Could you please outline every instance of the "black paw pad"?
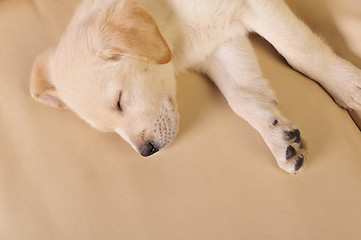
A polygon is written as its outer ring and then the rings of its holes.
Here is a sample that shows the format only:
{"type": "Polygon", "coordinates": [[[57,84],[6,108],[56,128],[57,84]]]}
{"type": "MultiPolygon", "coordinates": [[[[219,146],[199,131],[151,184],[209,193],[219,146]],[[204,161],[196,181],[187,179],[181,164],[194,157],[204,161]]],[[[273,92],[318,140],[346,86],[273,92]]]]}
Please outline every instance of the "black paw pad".
{"type": "Polygon", "coordinates": [[[279,122],[277,119],[273,121],[272,124],[274,126],[276,126],[279,122]]]}
{"type": "Polygon", "coordinates": [[[300,143],[301,142],[300,131],[297,129],[295,129],[291,131],[286,131],[285,134],[286,140],[290,140],[294,139],[295,144],[296,143],[300,143]]]}
{"type": "Polygon", "coordinates": [[[295,160],[296,162],[295,167],[295,171],[298,171],[302,166],[304,162],[304,157],[305,156],[301,155],[295,160]]]}
{"type": "Polygon", "coordinates": [[[286,154],[286,159],[288,160],[295,156],[296,155],[296,151],[295,148],[290,145],[287,147],[286,154]]]}

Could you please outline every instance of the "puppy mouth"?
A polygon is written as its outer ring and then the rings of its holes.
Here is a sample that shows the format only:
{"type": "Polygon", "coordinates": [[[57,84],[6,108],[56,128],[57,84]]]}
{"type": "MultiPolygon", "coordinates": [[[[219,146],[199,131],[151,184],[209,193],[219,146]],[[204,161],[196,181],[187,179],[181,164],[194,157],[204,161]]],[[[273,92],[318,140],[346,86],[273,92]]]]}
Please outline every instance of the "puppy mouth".
{"type": "Polygon", "coordinates": [[[173,107],[169,108],[164,111],[169,114],[163,114],[152,122],[150,126],[142,131],[138,136],[138,145],[137,150],[143,157],[147,157],[152,155],[156,153],[170,144],[173,140],[175,136],[178,129],[178,117],[173,107]],[[173,113],[170,116],[169,113],[173,113]]]}

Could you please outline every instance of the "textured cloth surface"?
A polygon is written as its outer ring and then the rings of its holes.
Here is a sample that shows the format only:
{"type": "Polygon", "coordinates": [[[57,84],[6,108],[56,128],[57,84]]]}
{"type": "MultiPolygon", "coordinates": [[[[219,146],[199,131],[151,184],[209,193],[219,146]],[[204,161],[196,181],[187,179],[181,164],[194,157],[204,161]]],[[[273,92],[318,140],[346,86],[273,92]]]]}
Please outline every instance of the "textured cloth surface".
{"type": "MultiPolygon", "coordinates": [[[[301,173],[293,177],[279,169],[271,153],[258,133],[243,120],[233,113],[221,94],[206,78],[187,72],[178,78],[178,102],[181,120],[179,134],[170,146],[150,158],[143,158],[116,134],[96,132],[73,113],[47,107],[32,100],[29,93],[29,79],[32,63],[37,55],[58,41],[78,2],[70,0],[0,0],[0,240],[70,239],[115,240],[187,240],[288,239],[299,240],[310,239],[325,240],[342,239],[355,240],[361,237],[361,133],[346,111],[339,108],[318,84],[290,68],[271,45],[258,36],[251,37],[264,74],[274,89],[284,114],[299,126],[309,148],[307,168],[301,173]]],[[[338,53],[360,67],[361,0],[288,0],[288,4],[314,31],[323,36],[338,53]]]]}

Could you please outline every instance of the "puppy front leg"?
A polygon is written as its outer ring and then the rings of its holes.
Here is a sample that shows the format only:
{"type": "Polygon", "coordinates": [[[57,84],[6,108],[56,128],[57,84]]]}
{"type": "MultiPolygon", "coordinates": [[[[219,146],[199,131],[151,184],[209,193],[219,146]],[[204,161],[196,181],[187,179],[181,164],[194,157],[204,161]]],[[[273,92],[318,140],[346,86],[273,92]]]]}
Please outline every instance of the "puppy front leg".
{"type": "Polygon", "coordinates": [[[361,70],[349,62],[339,57],[316,35],[301,21],[296,17],[284,2],[283,0],[246,0],[251,9],[244,15],[243,21],[250,29],[258,33],[267,39],[286,59],[294,68],[308,76],[322,85],[340,106],[357,110],[361,108],[361,70]]]}
{"type": "Polygon", "coordinates": [[[280,168],[290,173],[295,173],[300,169],[303,164],[305,156],[305,152],[302,146],[300,131],[288,120],[282,115],[278,108],[273,92],[269,87],[266,80],[263,78],[254,53],[247,37],[241,39],[230,41],[219,47],[207,58],[202,66],[202,71],[206,73],[215,83],[226,98],[233,111],[246,120],[260,133],[275,157],[280,168]]]}

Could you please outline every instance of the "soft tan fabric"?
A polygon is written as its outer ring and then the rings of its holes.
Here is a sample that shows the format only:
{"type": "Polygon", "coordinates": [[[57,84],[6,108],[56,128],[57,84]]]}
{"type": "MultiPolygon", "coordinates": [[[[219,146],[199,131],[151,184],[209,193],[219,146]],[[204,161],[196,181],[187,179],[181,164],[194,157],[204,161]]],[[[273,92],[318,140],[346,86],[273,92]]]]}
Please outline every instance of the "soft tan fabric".
{"type": "MultiPolygon", "coordinates": [[[[29,79],[32,62],[39,53],[57,42],[77,3],[71,0],[0,0],[0,240],[82,240],[206,240],[271,239],[316,240],[361,239],[361,134],[345,110],[340,109],[317,84],[290,68],[271,46],[259,37],[252,37],[264,73],[275,90],[284,113],[300,127],[309,147],[307,168],[297,176],[288,175],[278,168],[271,153],[256,131],[232,112],[218,90],[204,78],[190,73],[180,76],[178,83],[178,101],[181,117],[180,132],[172,145],[151,158],[143,158],[115,134],[104,134],[92,129],[71,112],[50,108],[31,100],[29,92],[29,79]]],[[[361,67],[360,52],[361,0],[289,0],[289,4],[314,30],[323,35],[338,53],[361,67]]]]}

